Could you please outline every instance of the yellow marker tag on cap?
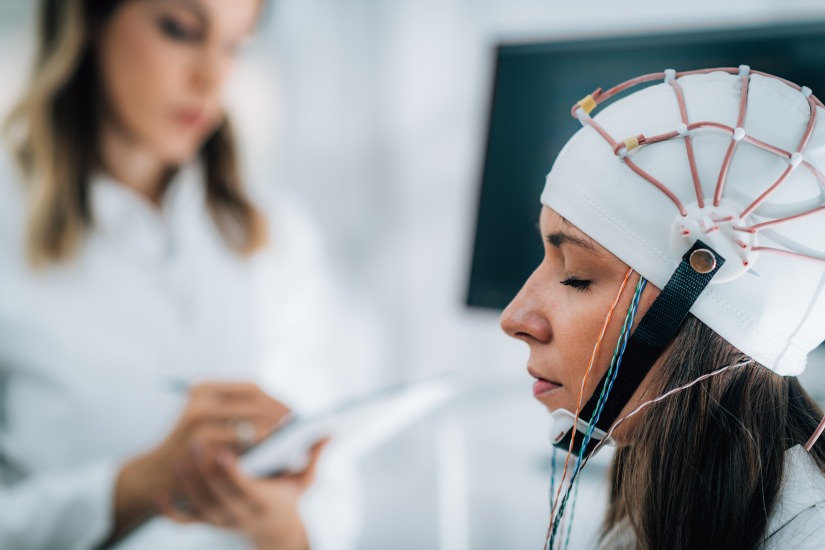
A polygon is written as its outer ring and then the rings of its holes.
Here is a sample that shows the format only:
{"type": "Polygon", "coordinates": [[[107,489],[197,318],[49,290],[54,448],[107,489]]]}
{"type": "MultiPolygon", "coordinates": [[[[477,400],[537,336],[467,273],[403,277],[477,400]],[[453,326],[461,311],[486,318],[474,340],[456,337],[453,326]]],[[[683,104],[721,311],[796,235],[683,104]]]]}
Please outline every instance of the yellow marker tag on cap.
{"type": "Polygon", "coordinates": [[[591,95],[587,95],[587,96],[578,102],[576,103],[585,113],[589,114],[597,107],[597,103],[595,99],[591,95]]]}
{"type": "Polygon", "coordinates": [[[638,136],[633,136],[626,138],[623,142],[625,146],[627,153],[639,147],[639,141],[638,136]]]}

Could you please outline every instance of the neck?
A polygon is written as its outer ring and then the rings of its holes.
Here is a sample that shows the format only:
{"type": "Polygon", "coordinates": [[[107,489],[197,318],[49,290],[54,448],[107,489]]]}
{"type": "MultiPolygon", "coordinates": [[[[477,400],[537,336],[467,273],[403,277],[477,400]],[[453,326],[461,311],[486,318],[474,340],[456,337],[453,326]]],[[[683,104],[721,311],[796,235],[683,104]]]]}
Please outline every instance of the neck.
{"type": "Polygon", "coordinates": [[[102,168],[106,171],[118,182],[132,189],[148,199],[155,206],[160,206],[170,177],[172,167],[166,163],[157,155],[146,147],[139,144],[111,123],[104,123],[101,128],[100,141],[100,161],[102,168]]]}

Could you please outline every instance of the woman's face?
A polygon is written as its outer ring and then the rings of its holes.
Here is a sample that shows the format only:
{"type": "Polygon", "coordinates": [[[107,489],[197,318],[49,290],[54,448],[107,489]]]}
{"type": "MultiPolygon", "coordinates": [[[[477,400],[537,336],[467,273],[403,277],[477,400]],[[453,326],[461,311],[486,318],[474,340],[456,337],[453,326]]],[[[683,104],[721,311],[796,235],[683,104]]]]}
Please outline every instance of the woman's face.
{"type": "Polygon", "coordinates": [[[239,48],[252,31],[260,8],[261,0],[126,0],[108,19],[95,39],[105,102],[105,120],[135,145],[146,148],[164,162],[177,164],[192,156],[221,121],[223,114],[221,90],[239,48]]]}
{"type": "MultiPolygon", "coordinates": [[[[574,412],[577,406],[583,378],[606,317],[629,267],[550,208],[543,207],[540,226],[545,252],[543,260],[501,316],[501,326],[508,335],[526,342],[530,349],[528,372],[535,378],[534,395],[550,411],[561,408],[574,412]]],[[[587,400],[608,368],[639,276],[634,273],[629,280],[614,312],[585,387],[582,406],[587,400]]],[[[659,292],[649,284],[642,294],[635,322],[639,321],[659,292]]]]}

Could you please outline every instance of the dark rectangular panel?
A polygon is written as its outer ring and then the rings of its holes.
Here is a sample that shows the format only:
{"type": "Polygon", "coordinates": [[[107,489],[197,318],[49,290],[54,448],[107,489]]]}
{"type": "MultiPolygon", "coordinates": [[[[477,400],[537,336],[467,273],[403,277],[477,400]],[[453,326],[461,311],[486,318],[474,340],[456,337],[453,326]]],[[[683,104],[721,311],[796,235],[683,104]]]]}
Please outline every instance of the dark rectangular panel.
{"type": "Polygon", "coordinates": [[[825,21],[761,27],[687,32],[498,46],[490,113],[467,303],[472,306],[501,309],[509,302],[541,259],[542,244],[536,227],[540,210],[539,196],[555,156],[581,124],[570,116],[570,108],[578,100],[600,87],[607,89],[632,77],[671,68],[680,71],[716,67],[735,67],[743,64],[808,86],[825,97],[825,21]]]}

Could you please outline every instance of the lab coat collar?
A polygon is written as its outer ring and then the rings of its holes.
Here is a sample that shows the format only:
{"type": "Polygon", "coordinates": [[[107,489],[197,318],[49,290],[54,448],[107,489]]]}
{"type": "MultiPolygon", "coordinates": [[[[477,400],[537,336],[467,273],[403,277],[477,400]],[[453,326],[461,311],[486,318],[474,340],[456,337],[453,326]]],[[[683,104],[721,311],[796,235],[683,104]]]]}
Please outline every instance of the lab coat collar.
{"type": "Polygon", "coordinates": [[[106,173],[100,172],[92,176],[90,183],[90,200],[95,229],[105,234],[127,235],[126,240],[142,253],[152,256],[162,255],[168,252],[170,240],[175,239],[202,209],[205,196],[203,170],[200,162],[191,162],[180,168],[170,182],[159,207],[151,203],[136,191],[122,184],[106,173]]]}
{"type": "MultiPolygon", "coordinates": [[[[106,172],[96,172],[91,178],[90,185],[92,211],[96,222],[103,227],[118,223],[126,213],[137,208],[152,215],[170,218],[179,214],[182,209],[187,209],[186,201],[195,198],[197,194],[202,194],[203,172],[201,162],[191,162],[181,167],[173,176],[163,197],[160,209],[136,191],[119,182],[106,172]]],[[[189,204],[189,208],[198,206],[189,204]]]]}
{"type": "Polygon", "coordinates": [[[825,476],[809,453],[799,444],[786,451],[782,483],[773,512],[769,520],[767,532],[767,537],[776,532],[804,510],[820,502],[825,501],[825,476]]]}

